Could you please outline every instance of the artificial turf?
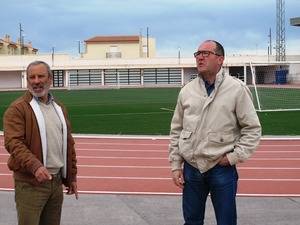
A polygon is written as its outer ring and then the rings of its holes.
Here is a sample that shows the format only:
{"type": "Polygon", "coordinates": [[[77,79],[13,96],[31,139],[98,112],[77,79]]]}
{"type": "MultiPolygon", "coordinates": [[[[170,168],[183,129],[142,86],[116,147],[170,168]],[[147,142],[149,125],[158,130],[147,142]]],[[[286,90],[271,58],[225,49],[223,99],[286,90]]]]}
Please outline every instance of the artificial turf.
{"type": "MultiPolygon", "coordinates": [[[[166,135],[169,133],[170,123],[173,112],[171,111],[175,106],[179,88],[122,88],[120,89],[74,90],[70,91],[66,90],[52,90],[54,96],[60,101],[64,103],[68,110],[70,119],[72,124],[73,133],[98,134],[149,134],[166,135]]],[[[260,112],[258,113],[263,129],[263,135],[300,135],[300,111],[292,111],[290,112],[260,112]]],[[[2,130],[2,118],[5,110],[11,102],[24,92],[0,92],[0,130],[2,130]]]]}

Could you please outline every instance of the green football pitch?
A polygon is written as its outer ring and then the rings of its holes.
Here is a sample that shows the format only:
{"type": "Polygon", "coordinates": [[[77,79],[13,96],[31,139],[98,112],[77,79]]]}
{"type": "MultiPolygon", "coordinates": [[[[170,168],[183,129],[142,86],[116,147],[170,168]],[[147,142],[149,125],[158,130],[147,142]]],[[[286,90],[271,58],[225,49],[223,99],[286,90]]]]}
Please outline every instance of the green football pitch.
{"type": "MultiPolygon", "coordinates": [[[[60,101],[64,103],[68,110],[70,119],[72,124],[73,133],[96,134],[141,134],[168,135],[173,111],[180,88],[123,88],[121,89],[73,90],[72,91],[62,90],[52,90],[54,96],[60,101]]],[[[291,111],[289,112],[260,112],[258,113],[263,129],[263,135],[300,135],[300,111],[291,111]]],[[[2,118],[5,110],[11,102],[24,92],[0,92],[0,130],[3,130],[2,118]]]]}

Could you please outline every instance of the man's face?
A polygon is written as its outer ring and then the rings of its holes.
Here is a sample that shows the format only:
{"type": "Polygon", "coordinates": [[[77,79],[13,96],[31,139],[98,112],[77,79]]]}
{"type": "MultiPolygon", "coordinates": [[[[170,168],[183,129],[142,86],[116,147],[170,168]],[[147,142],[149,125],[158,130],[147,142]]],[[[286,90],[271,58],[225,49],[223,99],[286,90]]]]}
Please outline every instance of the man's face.
{"type": "Polygon", "coordinates": [[[46,66],[42,64],[38,64],[40,65],[35,65],[30,67],[28,71],[27,77],[28,87],[29,90],[33,96],[41,98],[46,102],[48,98],[48,93],[52,82],[52,78],[51,77],[48,73],[46,66]]]}
{"type": "Polygon", "coordinates": [[[217,55],[216,50],[216,45],[213,41],[208,41],[203,43],[199,46],[198,50],[195,54],[197,69],[199,73],[204,75],[206,74],[210,75],[211,74],[216,75],[223,63],[224,57],[222,56],[217,55]]]}

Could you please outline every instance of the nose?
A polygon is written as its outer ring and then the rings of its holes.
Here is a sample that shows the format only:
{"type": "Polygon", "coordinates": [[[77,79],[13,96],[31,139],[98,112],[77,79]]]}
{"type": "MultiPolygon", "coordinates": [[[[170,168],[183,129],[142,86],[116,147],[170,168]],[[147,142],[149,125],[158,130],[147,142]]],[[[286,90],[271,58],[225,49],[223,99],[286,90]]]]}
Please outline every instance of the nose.
{"type": "Polygon", "coordinates": [[[206,58],[201,55],[200,54],[197,58],[198,63],[200,61],[202,61],[206,58]]]}
{"type": "Polygon", "coordinates": [[[32,79],[32,82],[36,84],[40,82],[40,80],[38,76],[34,76],[32,79]]]}

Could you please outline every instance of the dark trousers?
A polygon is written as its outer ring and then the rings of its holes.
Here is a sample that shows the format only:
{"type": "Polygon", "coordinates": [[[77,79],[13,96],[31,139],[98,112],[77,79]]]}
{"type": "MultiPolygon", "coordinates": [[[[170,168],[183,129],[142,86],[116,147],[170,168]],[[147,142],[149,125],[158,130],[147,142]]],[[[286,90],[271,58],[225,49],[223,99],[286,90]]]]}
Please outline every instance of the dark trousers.
{"type": "Polygon", "coordinates": [[[61,212],[63,200],[63,189],[62,185],[61,178],[55,177],[53,179],[46,182],[38,186],[34,186],[25,182],[15,180],[15,199],[17,211],[18,219],[18,225],[60,225],[61,212]]]}
{"type": "Polygon", "coordinates": [[[202,173],[197,169],[185,162],[184,165],[184,176],[185,182],[183,192],[183,212],[185,223],[185,225],[203,225],[204,223],[205,207],[208,194],[210,193],[217,221],[217,225],[237,225],[236,204],[236,197],[238,176],[237,171],[235,166],[223,166],[217,165],[205,173],[202,173]]]}

